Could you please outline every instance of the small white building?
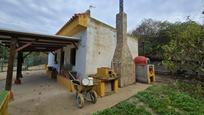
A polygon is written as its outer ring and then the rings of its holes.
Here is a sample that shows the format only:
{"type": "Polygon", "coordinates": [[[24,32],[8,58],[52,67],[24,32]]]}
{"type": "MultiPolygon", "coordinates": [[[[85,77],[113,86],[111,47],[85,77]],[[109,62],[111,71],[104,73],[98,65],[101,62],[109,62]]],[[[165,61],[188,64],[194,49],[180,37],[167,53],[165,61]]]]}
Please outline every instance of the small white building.
{"type": "MultiPolygon", "coordinates": [[[[56,60],[59,65],[60,61],[63,65],[63,68],[67,71],[76,71],[80,77],[81,78],[87,77],[88,75],[92,74],[96,74],[97,70],[97,68],[104,67],[112,67],[112,62],[116,46],[117,39],[115,38],[117,37],[116,30],[115,28],[100,21],[91,17],[90,12],[86,12],[86,13],[79,14],[75,14],[57,33],[57,35],[76,37],[76,39],[80,39],[80,42],[78,44],[72,45],[65,47],[61,51],[57,51],[57,56],[55,60],[56,60]],[[64,58],[59,54],[63,51],[64,58]],[[60,59],[65,59],[61,62],[60,59]]],[[[130,51],[131,53],[132,59],[138,56],[138,39],[128,35],[127,39],[127,43],[130,51]]],[[[48,60],[52,59],[49,55],[48,60]]]]}

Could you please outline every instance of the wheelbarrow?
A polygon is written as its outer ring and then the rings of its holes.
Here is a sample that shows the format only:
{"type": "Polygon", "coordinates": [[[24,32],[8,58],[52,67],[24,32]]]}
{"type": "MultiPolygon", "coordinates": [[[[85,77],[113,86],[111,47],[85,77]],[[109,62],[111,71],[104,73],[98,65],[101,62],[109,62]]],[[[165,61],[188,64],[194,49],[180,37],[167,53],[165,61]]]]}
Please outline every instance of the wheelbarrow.
{"type": "Polygon", "coordinates": [[[88,84],[88,80],[90,79],[83,79],[82,82],[81,82],[75,78],[71,72],[69,72],[69,74],[71,78],[70,78],[73,84],[76,91],[76,99],[77,105],[79,108],[83,108],[85,101],[85,100],[90,102],[94,104],[97,102],[97,93],[93,90],[94,84],[88,84]]]}

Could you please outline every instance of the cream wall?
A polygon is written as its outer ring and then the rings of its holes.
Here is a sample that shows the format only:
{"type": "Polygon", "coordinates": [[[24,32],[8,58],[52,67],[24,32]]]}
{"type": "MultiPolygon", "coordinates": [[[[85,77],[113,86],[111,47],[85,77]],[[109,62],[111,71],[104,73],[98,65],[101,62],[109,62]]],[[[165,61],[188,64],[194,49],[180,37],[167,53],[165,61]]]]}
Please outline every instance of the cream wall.
{"type": "MultiPolygon", "coordinates": [[[[97,68],[102,67],[111,67],[111,63],[113,58],[116,46],[116,30],[113,28],[103,23],[91,18],[88,26],[87,33],[88,37],[87,38],[87,46],[86,59],[86,63],[85,67],[86,67],[85,75],[94,74],[97,72],[97,68]]],[[[130,49],[132,57],[133,58],[137,56],[138,56],[138,43],[137,39],[133,38],[130,36],[128,36],[128,40],[127,42],[128,46],[130,49]]]]}
{"type": "MultiPolygon", "coordinates": [[[[83,31],[82,31],[73,36],[74,37],[78,39],[80,39],[80,41],[78,45],[78,48],[76,52],[76,62],[75,66],[73,66],[69,63],[72,63],[70,62],[70,58],[71,48],[75,48],[76,47],[72,44],[73,45],[68,45],[65,47],[63,49],[65,53],[64,54],[64,66],[66,71],[71,71],[69,70],[76,71],[80,77],[86,76],[85,75],[86,53],[87,34],[87,31],[85,30],[83,31]]],[[[58,50],[57,53],[58,57],[57,55],[58,66],[59,66],[60,60],[60,50],[58,50]]]]}
{"type": "Polygon", "coordinates": [[[88,27],[87,31],[88,31],[87,43],[86,64],[86,74],[95,74],[97,70],[97,68],[102,67],[111,67],[111,62],[113,57],[113,53],[115,49],[116,45],[116,35],[115,30],[110,27],[106,26],[103,24],[94,19],[91,18],[88,27]]]}
{"type": "MultiPolygon", "coordinates": [[[[87,29],[73,36],[81,40],[78,47],[76,54],[76,65],[71,68],[71,66],[70,69],[77,72],[81,79],[87,77],[91,74],[95,74],[97,72],[97,68],[104,67],[111,67],[111,63],[113,58],[116,46],[116,32],[115,28],[112,27],[92,18],[90,18],[89,23],[87,29]]],[[[138,40],[129,36],[128,37],[127,43],[131,53],[132,58],[138,56],[138,40]]],[[[70,53],[70,49],[74,47],[73,45],[65,47],[64,49],[65,53],[65,57],[64,66],[66,67],[70,66],[70,53]]],[[[60,62],[60,51],[58,51],[58,62],[60,62]]]]}
{"type": "Polygon", "coordinates": [[[85,76],[86,66],[86,60],[87,44],[87,30],[85,30],[81,32],[76,35],[75,37],[80,38],[81,41],[80,42],[78,45],[78,48],[76,52],[76,64],[73,68],[73,70],[77,72],[80,77],[83,78],[85,76]]]}
{"type": "Polygon", "coordinates": [[[129,48],[133,59],[138,56],[138,39],[136,38],[131,37],[133,36],[126,36],[128,37],[127,40],[128,46],[129,48]]]}

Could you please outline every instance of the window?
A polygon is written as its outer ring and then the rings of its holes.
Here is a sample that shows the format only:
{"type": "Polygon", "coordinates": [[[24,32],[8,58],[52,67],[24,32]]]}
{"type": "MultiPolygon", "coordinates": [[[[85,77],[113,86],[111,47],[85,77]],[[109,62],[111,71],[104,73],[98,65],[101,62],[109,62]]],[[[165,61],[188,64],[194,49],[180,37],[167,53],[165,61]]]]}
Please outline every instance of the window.
{"type": "Polygon", "coordinates": [[[70,63],[73,65],[77,64],[76,63],[76,48],[72,48],[70,54],[70,63]]]}

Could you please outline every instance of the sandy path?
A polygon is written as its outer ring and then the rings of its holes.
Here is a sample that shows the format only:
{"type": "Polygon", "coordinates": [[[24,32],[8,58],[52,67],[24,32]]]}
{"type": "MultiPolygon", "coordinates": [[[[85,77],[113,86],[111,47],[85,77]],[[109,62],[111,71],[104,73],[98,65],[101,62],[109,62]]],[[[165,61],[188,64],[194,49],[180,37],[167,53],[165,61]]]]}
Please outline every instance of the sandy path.
{"type": "MultiPolygon", "coordinates": [[[[139,91],[146,89],[149,85],[137,83],[137,84],[129,86],[129,87],[119,89],[119,93],[109,96],[101,98],[99,98],[97,103],[96,104],[92,104],[88,102],[86,102],[84,108],[80,109],[77,108],[75,101],[75,97],[73,93],[68,92],[65,90],[54,81],[47,77],[44,71],[38,71],[34,72],[25,74],[23,80],[22,79],[23,84],[18,86],[14,85],[13,84],[13,88],[15,99],[15,100],[10,103],[9,106],[9,111],[10,115],[69,115],[89,115],[94,112],[110,107],[118,103],[123,100],[127,99],[135,94],[139,91]]],[[[5,81],[0,81],[0,87],[2,88],[5,81]]]]}
{"type": "MultiPolygon", "coordinates": [[[[32,74],[39,70],[41,70],[45,69],[45,65],[38,65],[40,66],[36,66],[28,67],[30,68],[26,71],[23,71],[22,73],[27,76],[29,76],[25,74],[32,74]]],[[[7,67],[6,69],[5,67],[4,72],[0,72],[0,80],[2,80],[6,79],[6,75],[7,71],[6,73],[7,67]]],[[[14,67],[14,70],[13,75],[16,76],[16,67],[14,67]]]]}

